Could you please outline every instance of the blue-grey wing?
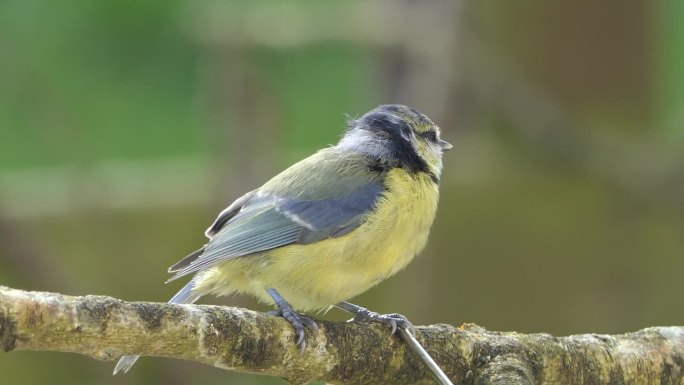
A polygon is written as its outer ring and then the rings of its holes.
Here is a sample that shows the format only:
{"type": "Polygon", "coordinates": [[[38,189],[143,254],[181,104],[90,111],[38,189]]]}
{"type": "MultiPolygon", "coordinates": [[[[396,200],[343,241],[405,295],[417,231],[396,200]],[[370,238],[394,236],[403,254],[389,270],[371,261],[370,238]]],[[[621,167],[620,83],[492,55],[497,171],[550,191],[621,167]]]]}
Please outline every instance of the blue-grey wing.
{"type": "Polygon", "coordinates": [[[198,271],[207,269],[228,260],[295,243],[306,244],[343,235],[357,228],[363,221],[366,215],[373,207],[384,190],[382,184],[376,181],[371,181],[340,192],[333,197],[314,200],[301,200],[254,191],[238,208],[226,209],[221,215],[230,217],[226,220],[220,215],[206,233],[212,237],[210,242],[201,249],[187,257],[172,267],[175,274],[169,281],[198,271]]]}
{"type": "MultiPolygon", "coordinates": [[[[206,236],[211,239],[214,235],[216,235],[221,228],[241,211],[249,200],[254,196],[257,190],[253,190],[239,198],[219,214],[217,218],[205,232],[206,236]]],[[[167,269],[169,273],[174,273],[182,270],[204,253],[206,245],[205,246],[191,253],[167,269]]]]}
{"type": "Polygon", "coordinates": [[[219,230],[223,228],[225,224],[243,210],[247,204],[254,196],[258,190],[254,190],[239,198],[219,214],[219,215],[212,225],[205,231],[205,235],[210,238],[217,234],[219,230]]]}
{"type": "Polygon", "coordinates": [[[301,244],[308,244],[328,238],[341,236],[357,228],[363,221],[368,211],[372,209],[378,198],[385,189],[379,182],[372,181],[358,187],[342,195],[327,199],[300,201],[286,198],[276,202],[276,209],[295,222],[299,223],[303,228],[297,241],[301,244]]]}

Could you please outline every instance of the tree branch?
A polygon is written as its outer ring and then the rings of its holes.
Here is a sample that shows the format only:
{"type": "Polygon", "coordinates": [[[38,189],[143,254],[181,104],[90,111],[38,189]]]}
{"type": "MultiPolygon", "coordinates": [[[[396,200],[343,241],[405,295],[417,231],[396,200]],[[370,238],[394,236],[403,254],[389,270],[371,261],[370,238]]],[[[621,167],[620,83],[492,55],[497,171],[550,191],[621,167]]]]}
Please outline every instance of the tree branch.
{"type": "MultiPolygon", "coordinates": [[[[80,353],[97,359],[112,360],[124,354],[136,354],[192,360],[224,369],[283,377],[294,384],[317,380],[345,384],[431,384],[432,379],[422,364],[396,335],[391,337],[384,326],[320,321],[320,332],[315,336],[308,334],[307,350],[301,355],[295,345],[291,326],[282,319],[243,309],[213,306],[127,302],[104,296],[73,297],[54,293],[29,292],[0,287],[0,346],[4,350],[43,350],[80,353]]],[[[446,325],[417,327],[417,338],[454,383],[481,384],[569,384],[573,383],[594,384],[684,384],[684,327],[655,327],[628,334],[612,336],[592,334],[560,337],[543,334],[528,335],[512,332],[491,332],[470,323],[459,328],[446,325]]]]}

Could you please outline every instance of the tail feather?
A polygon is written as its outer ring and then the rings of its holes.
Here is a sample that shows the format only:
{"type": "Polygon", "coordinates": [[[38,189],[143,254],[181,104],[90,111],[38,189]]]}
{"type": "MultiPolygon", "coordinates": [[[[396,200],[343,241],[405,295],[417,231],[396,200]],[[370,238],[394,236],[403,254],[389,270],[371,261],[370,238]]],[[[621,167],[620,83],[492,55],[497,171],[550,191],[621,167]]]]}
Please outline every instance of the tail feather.
{"type": "MultiPolygon", "coordinates": [[[[193,281],[191,281],[186,285],[168,301],[168,303],[175,304],[190,304],[196,302],[201,296],[195,293],[193,293],[194,285],[193,281]]],[[[127,373],[139,358],[139,355],[127,355],[121,357],[115,366],[113,374],[115,375],[120,372],[127,373]]]]}

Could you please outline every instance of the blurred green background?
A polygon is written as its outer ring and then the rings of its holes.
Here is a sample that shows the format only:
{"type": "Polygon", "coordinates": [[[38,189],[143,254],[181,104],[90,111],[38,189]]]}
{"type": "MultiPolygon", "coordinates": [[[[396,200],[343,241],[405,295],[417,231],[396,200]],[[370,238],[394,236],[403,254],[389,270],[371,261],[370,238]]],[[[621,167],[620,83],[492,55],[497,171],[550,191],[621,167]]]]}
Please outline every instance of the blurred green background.
{"type": "MultiPolygon", "coordinates": [[[[6,0],[0,3],[0,285],[73,294],[105,294],[129,300],[166,301],[183,283],[164,284],[167,267],[204,242],[203,231],[223,207],[290,164],[339,138],[345,126],[344,113],[359,115],[381,103],[405,103],[425,112],[439,125],[455,149],[446,155],[440,209],[427,250],[403,272],[353,301],[378,311],[404,313],[416,324],[475,322],[489,329],[555,333],[619,333],[657,325],[684,324],[681,299],[684,243],[684,49],[684,3],[672,0],[512,2],[400,1],[297,1],[125,0],[84,1],[6,0]]],[[[0,371],[6,384],[63,383],[77,384],[208,383],[279,384],[279,379],[231,373],[191,363],[146,357],[126,376],[111,377],[114,362],[100,362],[76,355],[15,351],[0,356],[0,371]]],[[[204,300],[266,310],[247,297],[204,300]]],[[[326,318],[343,320],[347,317],[333,310],[326,318]]]]}

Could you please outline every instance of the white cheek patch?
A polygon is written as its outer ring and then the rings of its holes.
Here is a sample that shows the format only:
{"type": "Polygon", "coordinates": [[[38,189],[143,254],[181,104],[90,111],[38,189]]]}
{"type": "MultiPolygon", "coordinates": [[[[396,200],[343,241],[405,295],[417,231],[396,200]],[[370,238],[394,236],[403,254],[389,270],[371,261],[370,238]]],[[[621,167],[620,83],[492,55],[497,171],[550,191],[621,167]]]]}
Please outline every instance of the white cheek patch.
{"type": "Polygon", "coordinates": [[[377,137],[371,133],[360,129],[353,129],[346,134],[337,145],[338,148],[346,151],[363,153],[377,157],[385,157],[389,155],[389,151],[387,141],[377,137]]]}

